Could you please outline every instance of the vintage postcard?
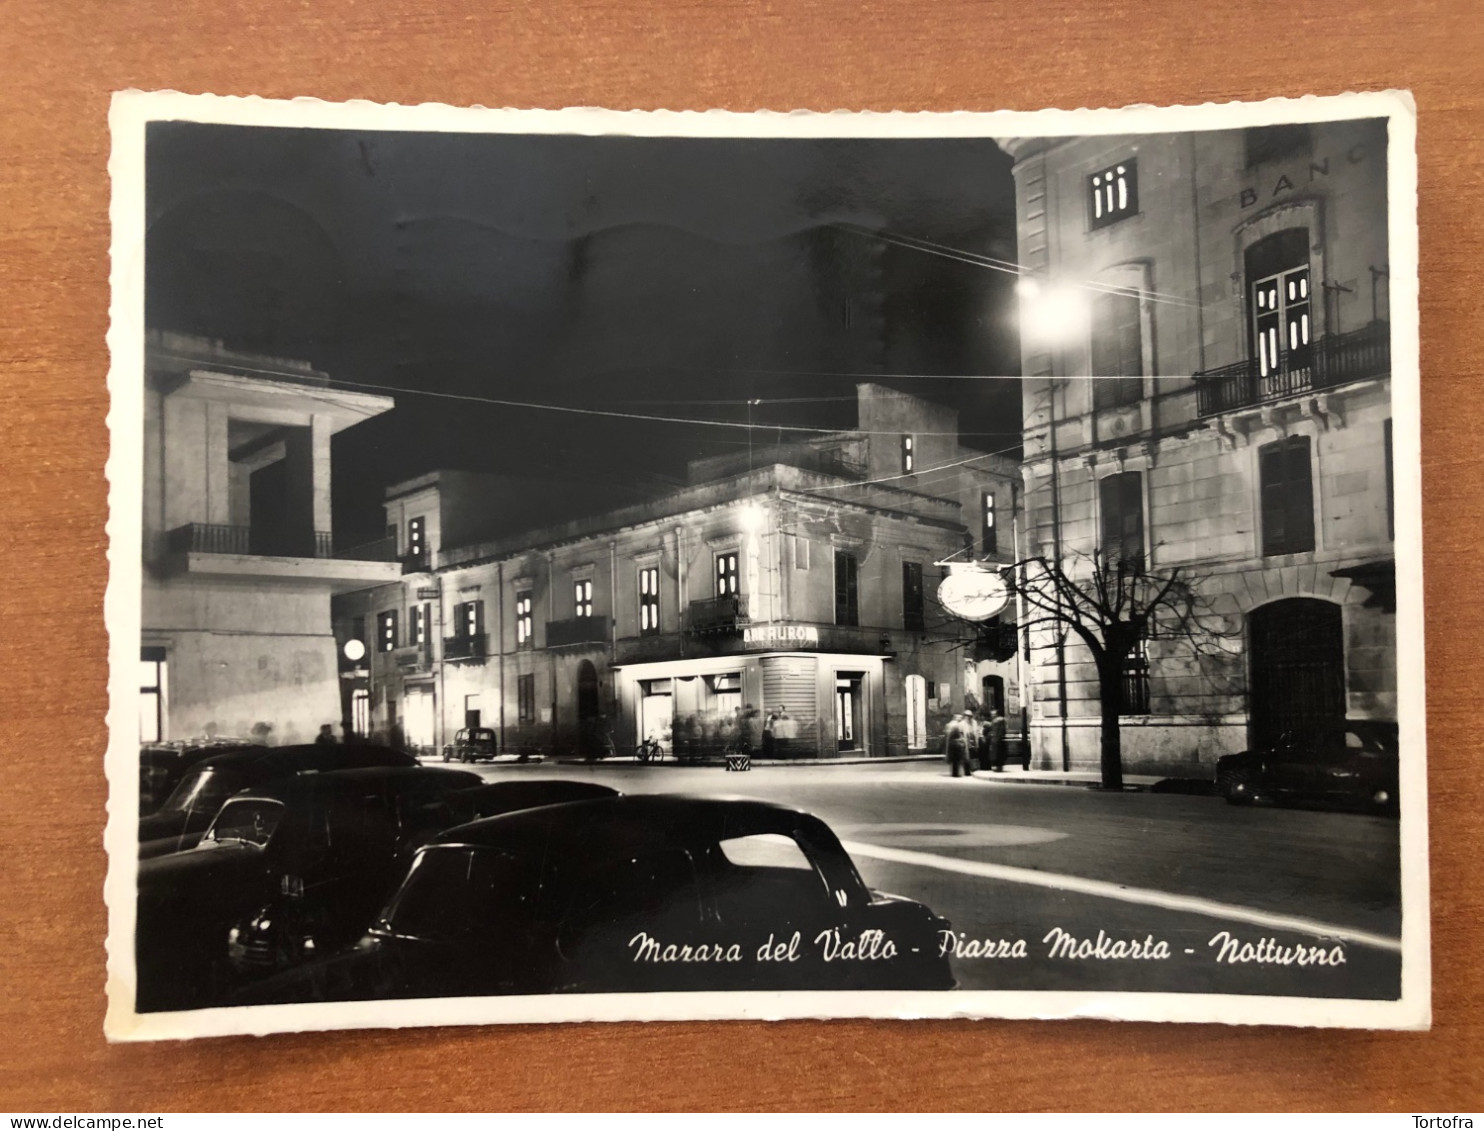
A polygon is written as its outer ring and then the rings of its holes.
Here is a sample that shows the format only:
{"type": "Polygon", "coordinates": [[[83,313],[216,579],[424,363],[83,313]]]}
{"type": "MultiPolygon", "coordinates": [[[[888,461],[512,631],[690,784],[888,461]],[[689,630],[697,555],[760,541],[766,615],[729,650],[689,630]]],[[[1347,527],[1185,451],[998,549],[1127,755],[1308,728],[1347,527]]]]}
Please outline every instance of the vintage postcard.
{"type": "Polygon", "coordinates": [[[1403,92],[1178,108],[934,115],[537,112],[126,93],[112,107],[112,222],[108,1036],[120,1041],[345,1027],[581,1020],[830,1017],[1080,1017],[1362,1027],[1425,1028],[1430,1014],[1419,460],[1415,108],[1403,92]]]}

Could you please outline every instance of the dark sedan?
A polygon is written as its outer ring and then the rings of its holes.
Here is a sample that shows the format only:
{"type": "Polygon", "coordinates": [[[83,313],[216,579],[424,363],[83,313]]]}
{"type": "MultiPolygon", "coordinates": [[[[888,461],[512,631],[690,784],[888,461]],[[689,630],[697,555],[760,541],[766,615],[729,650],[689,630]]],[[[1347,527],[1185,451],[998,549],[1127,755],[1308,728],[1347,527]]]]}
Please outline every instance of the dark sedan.
{"type": "Polygon", "coordinates": [[[868,889],[845,850],[824,821],[801,811],[761,801],[666,795],[616,797],[523,811],[454,828],[419,850],[402,885],[362,939],[352,948],[251,988],[236,1000],[243,1004],[522,993],[816,989],[947,989],[955,984],[941,945],[951,925],[921,904],[868,889]]]}
{"type": "Polygon", "coordinates": [[[139,1011],[192,1008],[211,1004],[241,975],[274,971],[354,941],[407,868],[402,852],[458,822],[446,798],[480,784],[479,776],[465,771],[416,767],[378,767],[301,775],[242,792],[226,801],[196,847],[140,863],[136,944],[139,1011]]]}
{"type": "Polygon", "coordinates": [[[1224,756],[1217,762],[1217,790],[1230,804],[1248,804],[1263,799],[1339,806],[1394,813],[1399,809],[1398,727],[1393,721],[1351,720],[1340,730],[1303,736],[1285,735],[1271,749],[1224,756]]]}
{"type": "Polygon", "coordinates": [[[226,799],[242,790],[296,774],[368,767],[417,766],[416,758],[404,752],[374,745],[312,745],[240,748],[213,755],[192,765],[157,811],[141,819],[139,828],[140,858],[149,858],[194,846],[226,799]]]}
{"type": "Polygon", "coordinates": [[[184,742],[147,745],[141,747],[139,765],[140,775],[139,817],[145,817],[157,811],[166,801],[181,779],[193,766],[206,759],[236,750],[255,748],[260,745],[242,741],[224,741],[213,740],[195,743],[184,742]]]}

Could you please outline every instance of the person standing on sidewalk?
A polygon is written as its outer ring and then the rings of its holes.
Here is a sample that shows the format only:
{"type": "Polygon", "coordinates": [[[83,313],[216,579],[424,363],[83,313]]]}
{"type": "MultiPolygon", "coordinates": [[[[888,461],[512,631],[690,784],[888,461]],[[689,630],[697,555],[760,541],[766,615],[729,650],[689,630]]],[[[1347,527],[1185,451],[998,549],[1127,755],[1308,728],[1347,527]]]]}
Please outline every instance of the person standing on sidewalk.
{"type": "Polygon", "coordinates": [[[969,751],[972,738],[971,728],[967,718],[963,712],[956,712],[945,728],[945,753],[950,764],[952,777],[973,776],[969,764],[969,751]]]}
{"type": "Polygon", "coordinates": [[[994,772],[1003,772],[1005,757],[1005,740],[1007,721],[997,707],[987,725],[989,752],[989,764],[994,772]]]}

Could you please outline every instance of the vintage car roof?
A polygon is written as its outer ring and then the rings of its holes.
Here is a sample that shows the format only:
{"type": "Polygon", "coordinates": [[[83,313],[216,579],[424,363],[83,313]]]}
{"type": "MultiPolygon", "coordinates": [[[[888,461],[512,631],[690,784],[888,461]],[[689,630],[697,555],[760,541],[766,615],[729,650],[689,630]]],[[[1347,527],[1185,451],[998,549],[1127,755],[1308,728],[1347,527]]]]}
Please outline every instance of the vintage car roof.
{"type": "Polygon", "coordinates": [[[357,768],[296,775],[275,780],[239,793],[231,801],[247,798],[276,800],[288,803],[306,798],[321,797],[331,794],[364,792],[368,788],[383,790],[410,790],[422,785],[441,784],[450,790],[474,789],[482,779],[472,772],[449,768],[413,766],[382,766],[357,768]]]}
{"type": "Polygon", "coordinates": [[[787,833],[805,824],[822,825],[820,820],[805,811],[766,801],[709,795],[665,794],[661,795],[624,795],[529,809],[472,822],[441,833],[433,843],[504,847],[515,847],[536,842],[601,840],[604,850],[628,850],[703,843],[766,833],[787,833]]]}
{"type": "Polygon", "coordinates": [[[294,773],[301,764],[309,766],[342,760],[350,765],[417,766],[416,760],[412,755],[374,744],[334,745],[305,744],[301,745],[255,747],[248,749],[230,749],[205,759],[197,764],[198,769],[213,768],[255,770],[263,766],[277,770],[275,763],[283,763],[283,773],[294,773]]]}

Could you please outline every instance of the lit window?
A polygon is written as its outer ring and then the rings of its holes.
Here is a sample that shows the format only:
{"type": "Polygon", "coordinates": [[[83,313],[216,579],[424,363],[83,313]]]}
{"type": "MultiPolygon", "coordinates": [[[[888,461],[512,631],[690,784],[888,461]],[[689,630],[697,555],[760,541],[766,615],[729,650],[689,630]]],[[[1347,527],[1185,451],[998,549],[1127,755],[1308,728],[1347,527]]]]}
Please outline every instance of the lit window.
{"type": "Polygon", "coordinates": [[[408,524],[408,557],[420,560],[426,556],[425,517],[417,517],[410,520],[408,524]]]}
{"type": "Polygon", "coordinates": [[[1091,227],[1099,228],[1138,212],[1137,164],[1135,159],[1130,159],[1094,173],[1088,179],[1089,198],[1091,207],[1091,227]]]}
{"type": "Polygon", "coordinates": [[[583,579],[574,581],[574,604],[575,616],[580,618],[591,617],[593,613],[593,583],[591,579],[583,579]]]}
{"type": "Polygon", "coordinates": [[[413,606],[410,610],[409,641],[411,645],[420,647],[426,645],[428,615],[425,606],[413,606]]]}
{"type": "Polygon", "coordinates": [[[389,610],[379,614],[377,619],[378,629],[378,647],[381,652],[391,652],[398,646],[398,614],[396,610],[389,610]]]}
{"type": "Polygon", "coordinates": [[[716,596],[721,597],[734,595],[739,592],[738,552],[734,551],[715,554],[715,566],[716,596]]]}
{"type": "Polygon", "coordinates": [[[533,633],[533,604],[531,591],[523,590],[516,593],[515,609],[516,623],[516,641],[518,649],[532,647],[533,633]]]}
{"type": "Polygon", "coordinates": [[[995,495],[991,492],[982,492],[982,525],[981,538],[982,554],[987,555],[997,552],[997,535],[995,495]]]}
{"type": "Polygon", "coordinates": [[[482,601],[471,601],[455,606],[453,610],[452,627],[456,636],[463,638],[477,637],[483,633],[483,622],[482,601]]]}
{"type": "Polygon", "coordinates": [[[914,437],[910,435],[903,435],[901,442],[901,454],[902,472],[905,474],[914,472],[915,467],[915,446],[914,437]]]}
{"type": "Polygon", "coordinates": [[[659,618],[660,611],[659,596],[659,571],[657,566],[644,566],[638,570],[639,592],[639,625],[641,634],[658,634],[660,625],[659,618]]]}

